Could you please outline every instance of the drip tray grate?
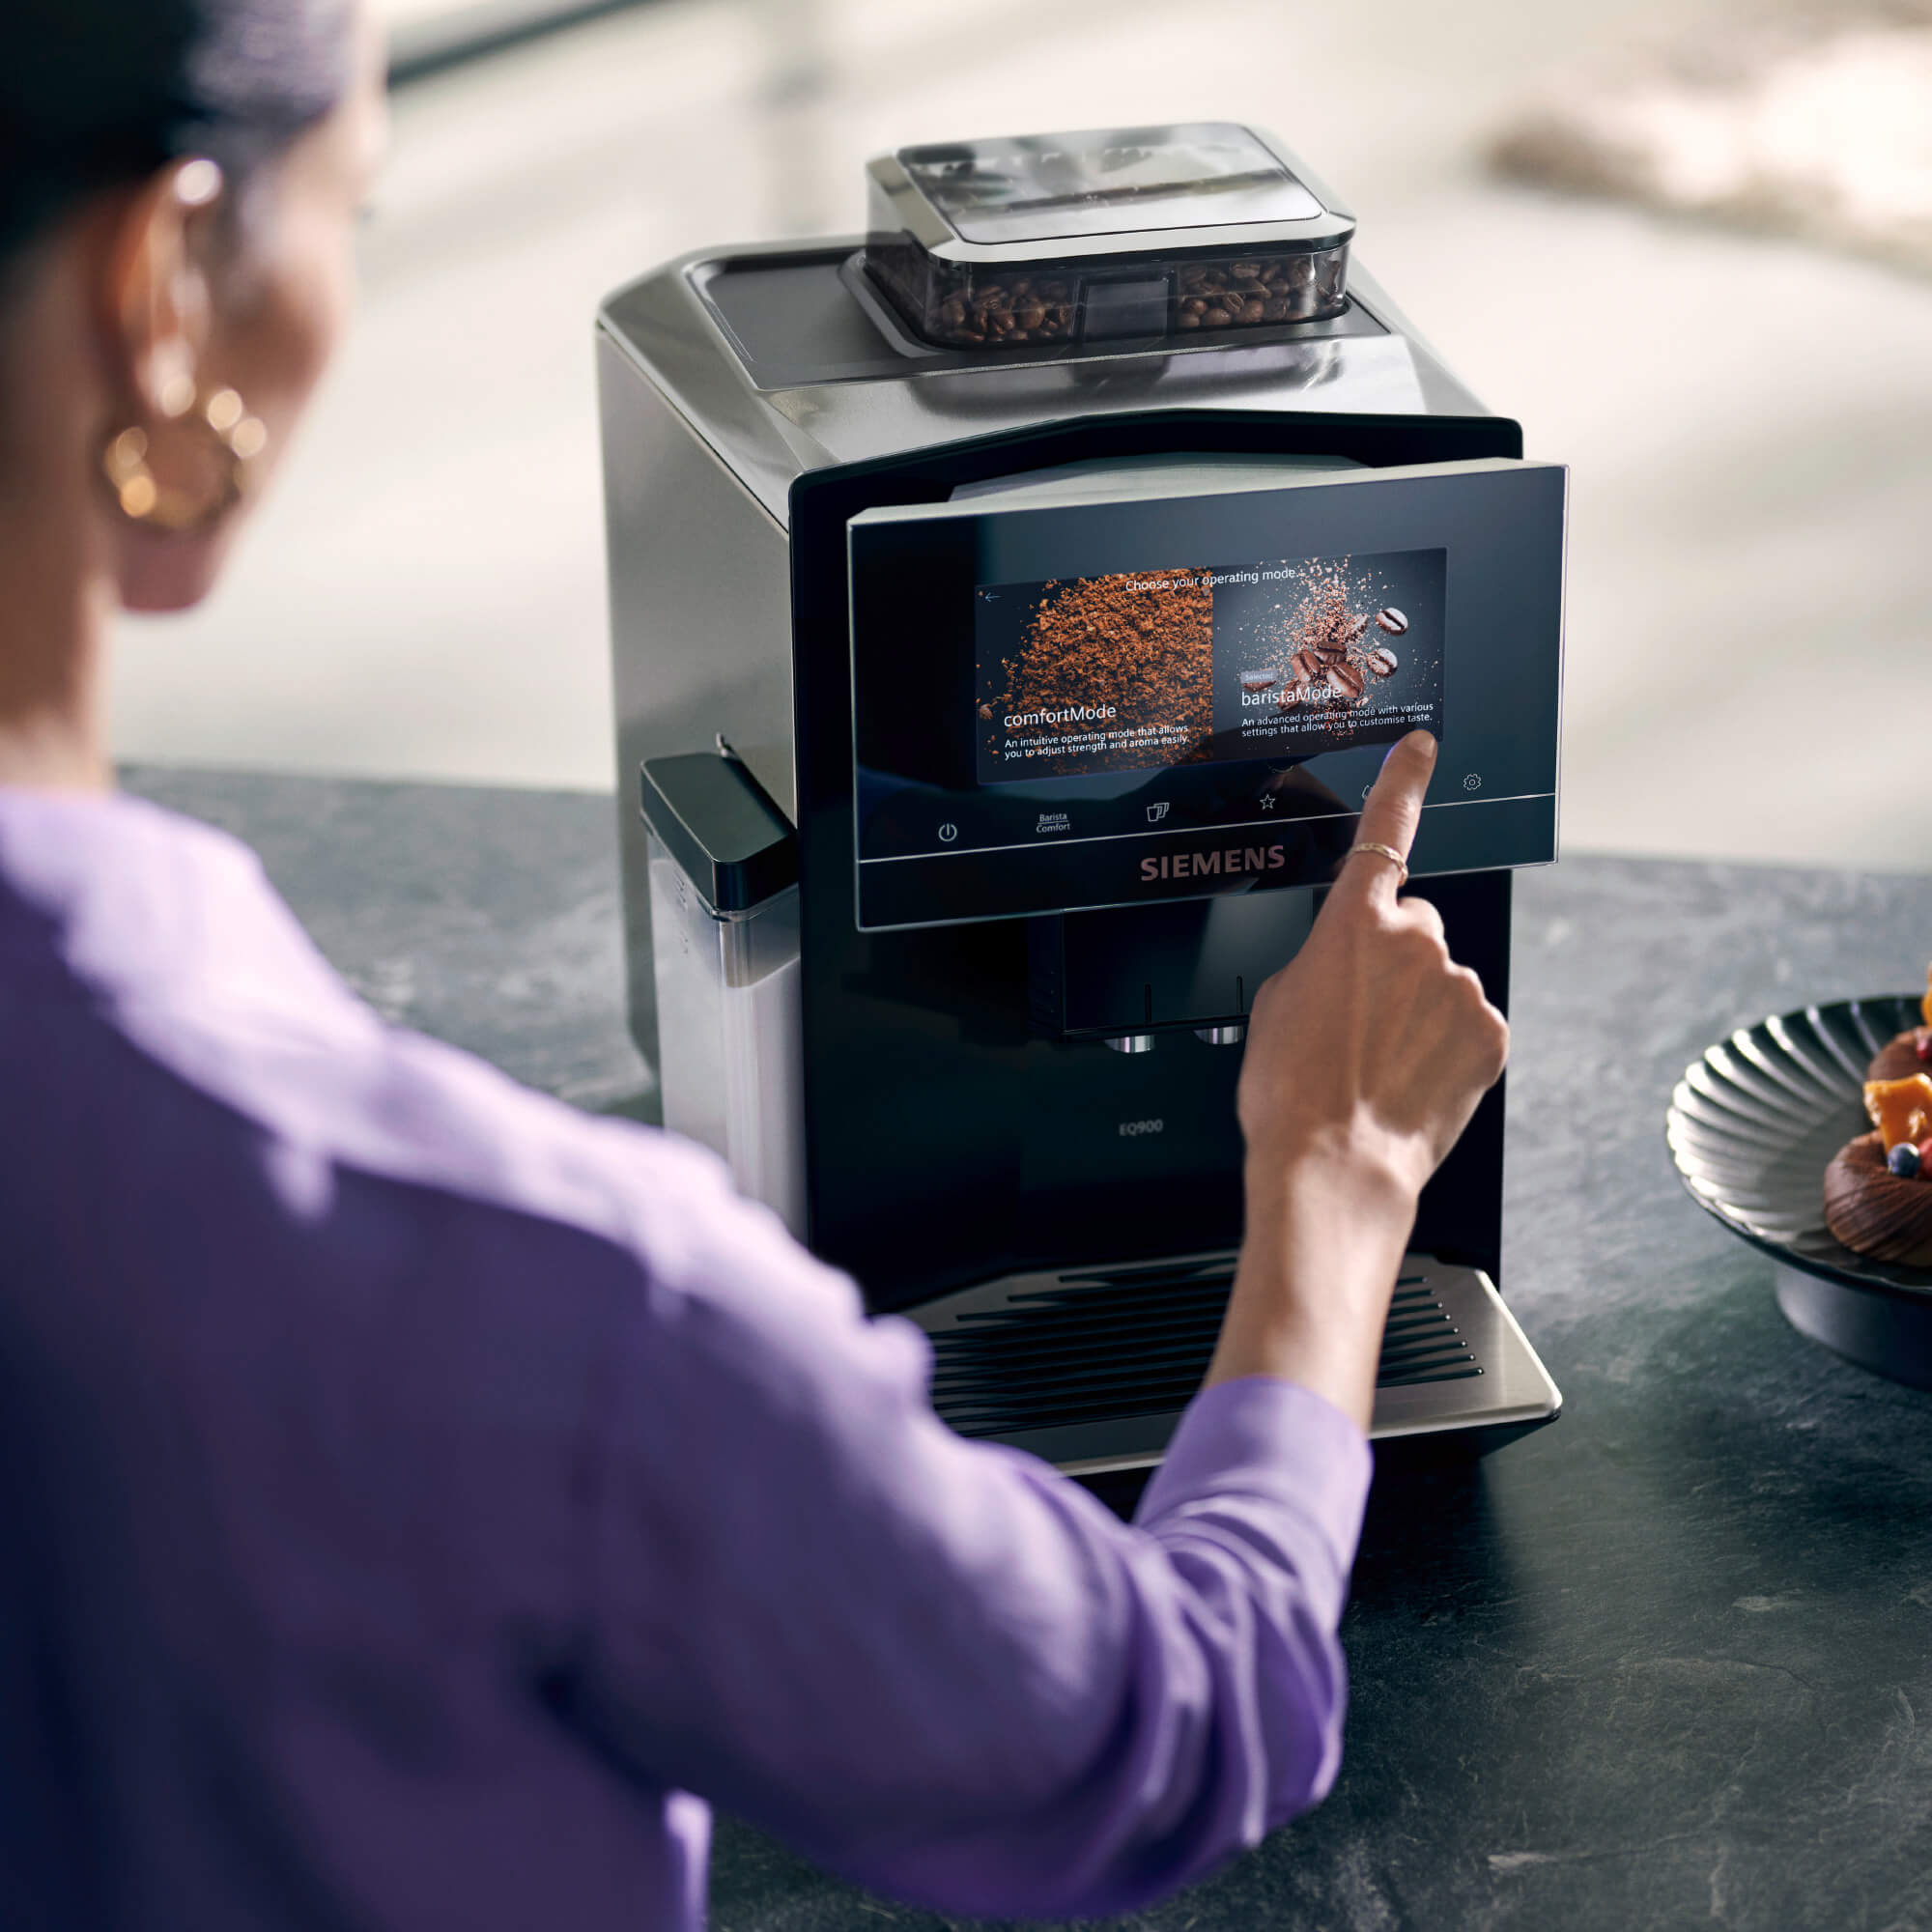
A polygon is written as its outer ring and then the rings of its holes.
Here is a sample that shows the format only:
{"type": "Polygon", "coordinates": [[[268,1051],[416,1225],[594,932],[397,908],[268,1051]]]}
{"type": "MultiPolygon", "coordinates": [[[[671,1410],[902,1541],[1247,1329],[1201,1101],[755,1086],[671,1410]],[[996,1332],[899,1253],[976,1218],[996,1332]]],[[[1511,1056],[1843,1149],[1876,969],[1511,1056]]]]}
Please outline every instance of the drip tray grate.
{"type": "MultiPolygon", "coordinates": [[[[933,1406],[960,1435],[1012,1442],[1072,1467],[1094,1468],[1154,1461],[1207,1371],[1232,1287],[1235,1257],[1219,1252],[1107,1268],[1017,1276],[958,1293],[911,1313],[931,1337],[934,1352],[933,1406]]],[[[1560,1400],[1485,1276],[1412,1255],[1398,1281],[1378,1358],[1376,1435],[1493,1422],[1499,1409],[1533,1409],[1533,1420],[1548,1419],[1560,1400]],[[1494,1387],[1497,1357],[1515,1343],[1509,1390],[1494,1387]]]]}
{"type": "MultiPolygon", "coordinates": [[[[1063,1286],[1015,1293],[1004,1308],[963,1314],[954,1326],[935,1334],[934,1406],[959,1435],[979,1436],[1183,1407],[1207,1372],[1232,1286],[1232,1257],[1181,1273],[1163,1266],[1061,1278],[1063,1286]]],[[[1482,1367],[1423,1276],[1405,1275],[1398,1284],[1378,1365],[1378,1387],[1469,1378],[1483,1374],[1482,1367]]]]}

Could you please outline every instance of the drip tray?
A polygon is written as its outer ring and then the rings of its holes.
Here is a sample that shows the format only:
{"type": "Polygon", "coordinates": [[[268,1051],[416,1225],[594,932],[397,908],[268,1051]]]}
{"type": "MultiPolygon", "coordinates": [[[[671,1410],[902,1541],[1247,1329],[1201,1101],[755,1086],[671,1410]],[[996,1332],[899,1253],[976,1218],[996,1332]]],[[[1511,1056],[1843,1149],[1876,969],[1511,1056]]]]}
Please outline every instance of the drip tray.
{"type": "MultiPolygon", "coordinates": [[[[933,1402],[939,1415],[961,1435],[997,1441],[1034,1453],[1076,1475],[1156,1464],[1208,1364],[1232,1284],[1235,1255],[1219,1251],[1098,1269],[1007,1276],[906,1312],[931,1338],[935,1354],[933,1402]]],[[[1382,1343],[1371,1437],[1379,1442],[1476,1434],[1471,1446],[1487,1448],[1556,1418],[1562,1397],[1486,1274],[1411,1254],[1399,1279],[1382,1343]]]]}

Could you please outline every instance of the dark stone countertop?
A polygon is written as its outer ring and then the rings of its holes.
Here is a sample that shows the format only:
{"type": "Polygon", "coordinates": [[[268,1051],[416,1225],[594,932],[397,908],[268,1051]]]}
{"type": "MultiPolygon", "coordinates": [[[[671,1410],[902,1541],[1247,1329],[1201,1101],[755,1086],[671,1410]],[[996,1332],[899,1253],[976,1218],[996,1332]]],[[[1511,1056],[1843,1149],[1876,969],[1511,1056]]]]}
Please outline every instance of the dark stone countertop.
{"type": "MultiPolygon", "coordinates": [[[[1374,1493],[1345,1628],[1352,1698],[1345,1768],[1329,1802],[1205,1886],[1122,1923],[1150,1932],[1271,1927],[1373,1928],[1823,1927],[1837,1932],[1932,1926],[1932,1398],[1867,1376],[1796,1336],[1775,1308],[1770,1263],[1700,1212],[1679,1187],[1662,1141],[1662,1111],[1686,1062],[1735,1025],[1809,1000],[1917,987],[1932,944],[1932,881],[1581,857],[1519,881],[1506,1294],[1567,1398],[1562,1421],[1470,1470],[1385,1470],[1374,1493]]],[[[378,1006],[581,1103],[648,1114],[648,1079],[622,1028],[612,804],[602,798],[138,770],[129,787],[246,837],[327,953],[378,1006]]],[[[956,1920],[860,1895],[748,1829],[721,1820],[712,1889],[717,1932],[930,1931],[956,1920]]]]}

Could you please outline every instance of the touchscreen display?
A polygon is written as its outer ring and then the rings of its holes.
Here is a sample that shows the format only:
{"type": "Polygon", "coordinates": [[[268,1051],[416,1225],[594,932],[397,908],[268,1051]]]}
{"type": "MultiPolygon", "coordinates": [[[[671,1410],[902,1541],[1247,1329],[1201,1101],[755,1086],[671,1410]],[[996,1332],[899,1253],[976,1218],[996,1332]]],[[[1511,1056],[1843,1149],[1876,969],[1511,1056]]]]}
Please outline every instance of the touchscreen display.
{"type": "Polygon", "coordinates": [[[1419,727],[1442,747],[1409,861],[1416,875],[1546,863],[1554,855],[1561,679],[1565,476],[1559,467],[1507,458],[1379,469],[1206,472],[1189,464],[1026,484],[979,497],[867,508],[848,524],[851,610],[849,720],[857,922],[868,930],[1327,883],[1353,839],[1357,814],[1389,745],[1419,727]]]}
{"type": "Polygon", "coordinates": [[[1224,565],[1194,565],[976,587],[977,775],[981,784],[1149,770],[1218,761],[1296,759],[1393,742],[1414,728],[1443,732],[1445,550],[1436,548],[1224,565]]]}

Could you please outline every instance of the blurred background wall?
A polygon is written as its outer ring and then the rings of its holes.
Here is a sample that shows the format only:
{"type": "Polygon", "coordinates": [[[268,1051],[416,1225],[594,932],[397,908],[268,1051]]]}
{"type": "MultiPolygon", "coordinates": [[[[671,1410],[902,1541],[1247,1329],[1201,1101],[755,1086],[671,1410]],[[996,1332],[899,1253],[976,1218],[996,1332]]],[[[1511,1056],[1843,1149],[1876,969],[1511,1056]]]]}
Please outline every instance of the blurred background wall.
{"type": "MultiPolygon", "coordinates": [[[[1564,825],[1566,846],[1926,869],[1932,849],[1915,807],[1932,701],[1932,620],[1922,561],[1932,530],[1932,278],[1800,241],[1506,177],[1492,156],[1577,81],[1689,37],[1721,47],[1741,0],[648,0],[531,39],[515,32],[546,0],[380,0],[414,76],[395,89],[395,152],[364,239],[365,303],[358,328],[231,581],[203,611],[129,627],[114,680],[118,751],[134,759],[597,789],[611,784],[602,524],[589,329],[599,297],[672,253],[706,243],[859,227],[863,159],[906,141],[1172,118],[1251,119],[1279,131],[1356,205],[1359,254],[1490,406],[1522,420],[1530,453],[1574,465],[1564,825]],[[442,64],[451,47],[477,34],[502,44],[485,58],[442,64]]],[[[1696,158],[1713,137],[1667,104],[1648,115],[1696,158]]]]}

